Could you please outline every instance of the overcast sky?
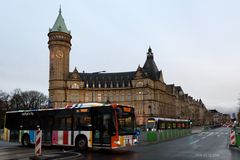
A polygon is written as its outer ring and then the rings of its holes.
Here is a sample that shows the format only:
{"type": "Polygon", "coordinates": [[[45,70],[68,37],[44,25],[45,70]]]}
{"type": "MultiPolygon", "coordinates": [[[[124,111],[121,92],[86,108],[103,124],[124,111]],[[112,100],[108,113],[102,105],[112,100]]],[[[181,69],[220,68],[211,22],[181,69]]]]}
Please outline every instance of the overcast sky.
{"type": "Polygon", "coordinates": [[[0,90],[10,92],[17,88],[24,90],[36,90],[48,94],[49,61],[48,38],[47,34],[57,18],[60,4],[65,22],[72,35],[72,48],[70,56],[70,72],[76,66],[79,72],[94,72],[104,70],[108,72],[120,72],[135,71],[139,65],[143,66],[146,59],[146,53],[149,46],[153,49],[156,64],[163,72],[165,84],[173,84],[181,86],[186,93],[197,99],[201,98],[208,109],[215,108],[222,112],[230,113],[237,110],[238,104],[237,100],[240,95],[240,6],[240,0],[89,0],[85,1],[81,0],[72,1],[48,0],[35,1],[31,0],[9,0],[0,3],[0,14],[0,90]]]}

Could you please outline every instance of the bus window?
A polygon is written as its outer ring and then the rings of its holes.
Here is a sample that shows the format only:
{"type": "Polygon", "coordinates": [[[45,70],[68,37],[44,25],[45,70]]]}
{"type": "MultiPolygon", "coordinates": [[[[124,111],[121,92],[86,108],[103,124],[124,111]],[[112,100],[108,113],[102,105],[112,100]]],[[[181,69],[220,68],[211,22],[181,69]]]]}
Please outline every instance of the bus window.
{"type": "Polygon", "coordinates": [[[162,129],[166,129],[166,123],[165,122],[161,122],[161,127],[162,129]]]}
{"type": "Polygon", "coordinates": [[[65,128],[65,118],[58,118],[58,127],[59,125],[58,129],[60,130],[64,130],[65,128]]]}
{"type": "Polygon", "coordinates": [[[20,121],[20,129],[27,130],[34,130],[38,127],[36,126],[41,124],[38,122],[38,121],[37,117],[33,116],[29,117],[31,116],[27,117],[22,117],[22,119],[20,121]]]}
{"type": "Polygon", "coordinates": [[[123,134],[128,135],[128,134],[130,135],[134,133],[134,122],[135,124],[134,117],[134,111],[133,109],[127,110],[129,109],[125,109],[128,107],[123,107],[125,108],[123,111],[122,107],[120,107],[116,109],[118,118],[119,135],[123,134]]]}
{"type": "Polygon", "coordinates": [[[70,117],[66,118],[66,128],[67,130],[71,130],[72,126],[71,128],[72,123],[72,119],[73,118],[70,117]]]}
{"type": "Polygon", "coordinates": [[[72,128],[71,126],[72,120],[72,118],[70,117],[57,117],[56,119],[55,117],[54,123],[54,127],[52,127],[56,130],[68,130],[72,128]]]}
{"type": "Polygon", "coordinates": [[[83,113],[85,114],[81,114],[75,117],[74,120],[74,129],[79,130],[90,130],[92,125],[91,124],[91,117],[89,113],[83,113]]]}
{"type": "Polygon", "coordinates": [[[119,125],[119,134],[133,133],[135,131],[131,130],[133,129],[134,121],[133,123],[132,117],[128,117],[126,118],[119,118],[119,123],[118,121],[119,125]]]}
{"type": "Polygon", "coordinates": [[[12,130],[18,130],[21,124],[20,125],[20,121],[21,119],[19,115],[21,114],[13,114],[9,113],[7,114],[6,115],[6,122],[5,127],[12,130]]]}
{"type": "Polygon", "coordinates": [[[172,125],[169,121],[167,124],[167,129],[171,129],[172,127],[172,125]]]}
{"type": "Polygon", "coordinates": [[[182,128],[185,128],[185,123],[183,121],[182,126],[182,128]]]}
{"type": "Polygon", "coordinates": [[[177,128],[176,127],[176,123],[173,123],[172,126],[173,129],[177,128]]]}
{"type": "Polygon", "coordinates": [[[180,129],[181,127],[181,123],[177,123],[177,128],[180,129]]]}

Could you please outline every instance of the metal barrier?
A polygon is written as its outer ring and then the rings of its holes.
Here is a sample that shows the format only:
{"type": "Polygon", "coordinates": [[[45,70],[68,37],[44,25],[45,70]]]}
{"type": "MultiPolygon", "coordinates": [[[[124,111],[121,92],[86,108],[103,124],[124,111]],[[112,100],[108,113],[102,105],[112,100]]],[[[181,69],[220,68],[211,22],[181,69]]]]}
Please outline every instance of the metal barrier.
{"type": "Polygon", "coordinates": [[[240,148],[240,127],[233,127],[230,131],[229,142],[229,146],[232,147],[236,147],[240,148]]]}
{"type": "Polygon", "coordinates": [[[240,127],[236,127],[235,130],[236,144],[236,146],[240,148],[240,127]]]}
{"type": "Polygon", "coordinates": [[[146,132],[146,135],[143,131],[141,134],[144,134],[139,137],[140,141],[140,143],[145,141],[150,142],[156,142],[168,140],[175,139],[181,137],[186,136],[191,134],[191,129],[170,129],[168,130],[152,131],[146,132]],[[144,136],[145,134],[146,138],[144,136]]]}

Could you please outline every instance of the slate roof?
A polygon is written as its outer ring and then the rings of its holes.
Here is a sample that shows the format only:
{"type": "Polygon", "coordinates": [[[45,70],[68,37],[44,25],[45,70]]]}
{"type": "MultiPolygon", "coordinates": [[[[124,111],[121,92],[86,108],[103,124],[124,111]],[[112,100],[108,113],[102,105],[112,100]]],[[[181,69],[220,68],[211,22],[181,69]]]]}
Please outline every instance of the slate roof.
{"type": "Polygon", "coordinates": [[[109,73],[80,73],[80,79],[85,82],[85,87],[87,87],[87,84],[90,89],[91,87],[92,89],[93,83],[95,88],[117,88],[126,87],[130,87],[132,86],[131,81],[134,77],[135,75],[135,71],[131,71],[133,72],[127,72],[109,73]]]}
{"type": "Polygon", "coordinates": [[[78,73],[77,69],[75,68],[73,72],[70,72],[69,76],[70,80],[74,74],[79,76],[74,76],[76,77],[85,82],[85,84],[84,82],[86,88],[93,88],[91,87],[98,88],[121,88],[132,87],[131,80],[135,80],[133,79],[136,78],[136,73],[139,71],[143,72],[143,75],[140,75],[140,78],[149,78],[153,80],[159,80],[163,81],[162,73],[163,72],[158,70],[157,66],[153,58],[153,54],[151,48],[149,47],[147,54],[147,58],[145,62],[144,67],[142,68],[141,69],[140,65],[136,71],[125,72],[109,73],[98,72],[94,73],[88,73],[82,72],[84,73],[78,73]]]}
{"type": "Polygon", "coordinates": [[[152,49],[149,47],[147,54],[147,58],[143,67],[143,69],[146,73],[147,71],[148,76],[152,79],[155,80],[159,80],[160,78],[160,71],[159,71],[157,66],[154,60],[153,53],[152,54],[152,49]]]}

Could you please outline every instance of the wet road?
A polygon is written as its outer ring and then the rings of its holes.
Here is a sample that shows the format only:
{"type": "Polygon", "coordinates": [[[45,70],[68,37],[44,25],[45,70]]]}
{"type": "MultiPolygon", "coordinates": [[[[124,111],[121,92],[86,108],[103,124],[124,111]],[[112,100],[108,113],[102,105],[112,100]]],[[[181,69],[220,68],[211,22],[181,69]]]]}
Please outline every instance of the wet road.
{"type": "MultiPolygon", "coordinates": [[[[114,151],[104,150],[91,150],[85,153],[82,153],[83,156],[74,159],[88,160],[160,160],[206,160],[240,160],[240,151],[234,150],[230,150],[228,147],[229,128],[219,128],[217,129],[211,130],[197,134],[181,138],[174,140],[163,142],[156,144],[146,144],[134,147],[115,150],[114,151]]],[[[19,144],[11,144],[0,142],[0,159],[27,159],[34,154],[34,148],[30,148],[20,147],[19,144]]],[[[63,152],[62,148],[48,148],[44,147],[43,150],[43,154],[48,155],[54,155],[57,151],[58,153],[63,152]]],[[[73,152],[71,149],[66,152],[73,152]]],[[[71,160],[74,160],[72,157],[71,160]]]]}
{"type": "Polygon", "coordinates": [[[240,160],[240,151],[232,150],[231,151],[228,147],[229,128],[219,128],[215,129],[185,137],[170,141],[163,142],[158,144],[151,144],[143,145],[123,150],[111,151],[112,152],[100,150],[98,151],[93,151],[83,154],[83,160],[116,160],[160,160],[158,159],[165,160],[208,160],[240,160]]]}
{"type": "MultiPolygon", "coordinates": [[[[36,155],[35,154],[34,146],[30,147],[24,147],[22,146],[18,143],[8,143],[4,141],[0,141],[0,160],[28,160],[36,155]]],[[[71,148],[56,147],[44,147],[42,148],[42,152],[43,156],[40,158],[45,159],[51,160],[62,159],[72,159],[78,157],[78,158],[81,157],[81,154],[76,152],[71,148]]]]}

